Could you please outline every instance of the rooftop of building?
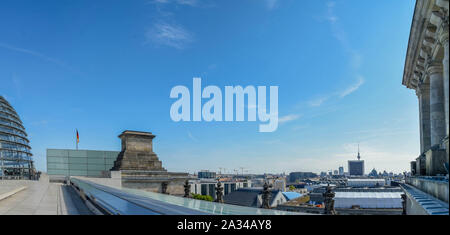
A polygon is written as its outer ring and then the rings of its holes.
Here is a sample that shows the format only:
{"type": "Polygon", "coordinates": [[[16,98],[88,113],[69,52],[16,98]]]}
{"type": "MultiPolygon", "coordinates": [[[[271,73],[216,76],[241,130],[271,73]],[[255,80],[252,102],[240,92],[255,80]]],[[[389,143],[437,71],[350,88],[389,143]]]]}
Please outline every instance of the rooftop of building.
{"type": "Polygon", "coordinates": [[[296,192],[282,192],[282,193],[288,201],[291,201],[292,200],[303,196],[303,194],[296,192]]]}
{"type": "MultiPolygon", "coordinates": [[[[252,188],[241,188],[229,194],[224,196],[224,199],[225,203],[230,204],[249,207],[256,207],[258,203],[257,204],[258,195],[262,194],[263,192],[263,188],[261,187],[256,187],[252,188]]],[[[281,193],[281,191],[277,190],[270,190],[271,195],[270,200],[270,204],[272,204],[276,198],[277,194],[281,193]]]]}
{"type": "Polygon", "coordinates": [[[348,182],[385,182],[385,179],[377,179],[360,178],[356,179],[347,179],[348,182]]]}

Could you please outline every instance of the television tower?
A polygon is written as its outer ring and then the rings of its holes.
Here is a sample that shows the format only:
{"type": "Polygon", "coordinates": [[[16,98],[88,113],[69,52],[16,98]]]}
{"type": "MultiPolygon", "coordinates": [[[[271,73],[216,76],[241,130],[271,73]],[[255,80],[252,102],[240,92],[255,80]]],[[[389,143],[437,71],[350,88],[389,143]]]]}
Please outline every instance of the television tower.
{"type": "Polygon", "coordinates": [[[359,143],[358,146],[358,156],[357,157],[359,161],[361,157],[360,155],[360,152],[359,143]]]}

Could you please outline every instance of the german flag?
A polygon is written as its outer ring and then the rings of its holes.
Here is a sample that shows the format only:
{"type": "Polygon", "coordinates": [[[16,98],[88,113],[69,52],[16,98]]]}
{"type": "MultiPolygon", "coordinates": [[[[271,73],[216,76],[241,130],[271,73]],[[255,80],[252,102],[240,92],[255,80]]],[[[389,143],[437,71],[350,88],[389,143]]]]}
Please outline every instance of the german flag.
{"type": "Polygon", "coordinates": [[[79,143],[79,134],[77,129],[76,132],[77,143],[79,143]]]}

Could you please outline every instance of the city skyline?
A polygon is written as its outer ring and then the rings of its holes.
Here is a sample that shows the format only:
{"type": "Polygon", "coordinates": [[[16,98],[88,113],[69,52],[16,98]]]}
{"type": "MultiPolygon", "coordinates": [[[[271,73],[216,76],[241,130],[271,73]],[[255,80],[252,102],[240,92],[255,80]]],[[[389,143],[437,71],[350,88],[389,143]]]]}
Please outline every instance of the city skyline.
{"type": "Polygon", "coordinates": [[[120,141],[117,137],[123,130],[140,130],[155,133],[155,151],[168,170],[192,173],[202,169],[216,171],[220,168],[234,169],[245,168],[253,173],[276,173],[302,171],[320,172],[344,166],[347,172],[347,161],[356,159],[359,143],[367,174],[374,168],[399,173],[409,170],[409,163],[419,152],[419,140],[417,99],[410,90],[400,86],[414,5],[413,1],[379,1],[376,5],[359,1],[283,1],[279,0],[243,1],[146,1],[109,3],[100,1],[57,2],[29,5],[12,1],[4,3],[0,15],[11,20],[0,22],[3,37],[0,41],[0,64],[4,65],[0,73],[4,85],[0,92],[18,112],[28,133],[37,169],[46,171],[45,152],[47,148],[75,148],[77,128],[80,135],[79,149],[120,151],[120,141]],[[205,85],[279,86],[279,127],[275,133],[257,133],[257,123],[245,122],[217,123],[176,123],[171,120],[169,110],[173,101],[169,96],[172,87],[178,85],[191,86],[193,77],[201,77],[205,85]],[[232,8],[239,3],[240,9],[232,8]]]}

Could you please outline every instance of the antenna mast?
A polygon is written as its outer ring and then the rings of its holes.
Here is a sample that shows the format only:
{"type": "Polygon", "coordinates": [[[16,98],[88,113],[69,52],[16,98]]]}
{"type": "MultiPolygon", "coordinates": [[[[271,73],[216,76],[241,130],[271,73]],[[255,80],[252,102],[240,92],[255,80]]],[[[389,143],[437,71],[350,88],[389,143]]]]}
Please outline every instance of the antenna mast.
{"type": "Polygon", "coordinates": [[[357,157],[359,161],[361,157],[360,156],[360,148],[358,143],[358,156],[357,157]]]}

